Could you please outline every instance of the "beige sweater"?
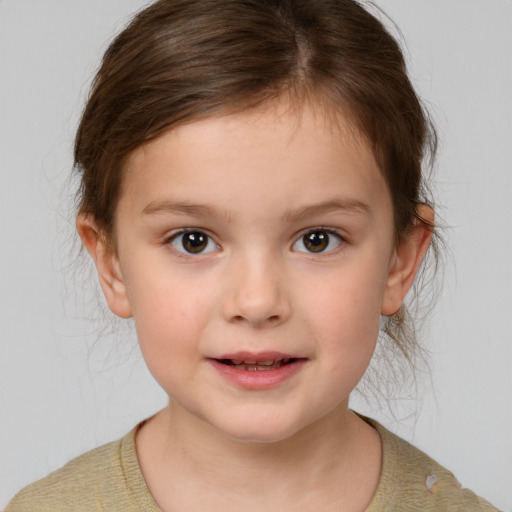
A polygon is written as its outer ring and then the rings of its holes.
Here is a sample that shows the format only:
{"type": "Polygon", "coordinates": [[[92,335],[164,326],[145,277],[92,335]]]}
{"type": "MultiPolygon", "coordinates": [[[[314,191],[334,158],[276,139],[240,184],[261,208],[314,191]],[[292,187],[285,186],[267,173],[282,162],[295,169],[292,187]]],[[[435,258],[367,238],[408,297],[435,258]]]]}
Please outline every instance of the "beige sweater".
{"type": "MultiPolygon", "coordinates": [[[[5,512],[160,512],[147,488],[137,460],[134,441],[137,428],[119,440],[108,444],[81,455],[47,477],[30,485],[17,494],[8,506],[5,512]]],[[[427,512],[432,511],[467,512],[475,511],[496,512],[496,508],[467,489],[462,489],[453,475],[422,452],[388,431],[375,421],[367,420],[380,434],[382,441],[382,470],[378,487],[367,512],[427,512]]]]}

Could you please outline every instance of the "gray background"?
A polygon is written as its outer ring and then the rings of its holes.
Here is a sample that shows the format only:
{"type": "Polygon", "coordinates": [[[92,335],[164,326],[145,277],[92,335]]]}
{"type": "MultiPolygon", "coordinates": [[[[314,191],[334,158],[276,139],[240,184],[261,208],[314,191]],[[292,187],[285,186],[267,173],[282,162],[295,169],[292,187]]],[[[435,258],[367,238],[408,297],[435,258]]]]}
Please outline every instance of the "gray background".
{"type": "MultiPolygon", "coordinates": [[[[123,435],[140,420],[166,404],[164,394],[152,381],[144,367],[132,336],[100,336],[97,320],[88,321],[97,302],[93,292],[80,290],[88,275],[69,273],[73,259],[70,172],[72,139],[87,87],[105,44],[143,3],[139,0],[0,0],[0,328],[0,509],[21,486],[43,476],[85,450],[123,435]]],[[[421,409],[397,425],[381,407],[354,403],[361,410],[378,418],[452,470],[461,482],[505,510],[512,510],[512,399],[512,336],[508,330],[512,314],[512,6],[511,0],[381,0],[377,3],[399,24],[407,43],[413,80],[433,112],[442,140],[437,167],[437,188],[451,253],[447,262],[443,291],[427,333],[432,354],[432,385],[426,385],[421,409]]],[[[406,400],[402,402],[404,412],[414,410],[406,400]]]]}

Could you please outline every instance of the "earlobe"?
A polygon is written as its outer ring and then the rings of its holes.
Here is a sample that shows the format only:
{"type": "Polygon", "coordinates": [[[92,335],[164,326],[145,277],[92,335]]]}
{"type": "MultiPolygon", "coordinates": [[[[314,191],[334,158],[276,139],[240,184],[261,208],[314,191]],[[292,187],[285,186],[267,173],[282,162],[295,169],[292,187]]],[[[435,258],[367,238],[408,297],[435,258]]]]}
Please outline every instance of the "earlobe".
{"type": "Polygon", "coordinates": [[[78,214],[76,224],[78,233],[84,245],[94,261],[98,274],[100,284],[109,307],[113,313],[122,318],[128,318],[132,316],[131,306],[128,299],[126,287],[122,274],[117,256],[109,245],[107,240],[101,232],[90,215],[78,214]]]}
{"type": "Polygon", "coordinates": [[[408,237],[399,244],[395,251],[386,283],[386,288],[382,304],[381,315],[390,316],[398,312],[401,307],[405,297],[412,285],[422,261],[430,245],[432,236],[432,228],[434,221],[434,211],[430,206],[423,204],[418,207],[418,217],[425,220],[423,222],[418,220],[408,237]]]}

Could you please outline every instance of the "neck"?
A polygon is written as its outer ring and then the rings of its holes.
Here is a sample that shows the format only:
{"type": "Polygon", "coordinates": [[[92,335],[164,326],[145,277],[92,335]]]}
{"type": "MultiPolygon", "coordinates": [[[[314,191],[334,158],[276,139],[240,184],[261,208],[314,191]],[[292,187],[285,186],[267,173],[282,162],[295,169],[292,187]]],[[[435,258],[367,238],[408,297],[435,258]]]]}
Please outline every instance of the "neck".
{"type": "MultiPolygon", "coordinates": [[[[328,491],[336,488],[339,497],[352,500],[355,486],[361,480],[371,487],[370,498],[376,488],[380,471],[380,441],[376,432],[343,404],[317,422],[281,441],[268,443],[239,441],[231,438],[184,410],[172,400],[169,406],[147,422],[137,436],[137,449],[142,470],[150,491],[163,510],[171,509],[167,498],[180,496],[190,510],[192,496],[227,496],[231,504],[240,503],[244,510],[251,510],[247,504],[260,507],[268,500],[269,505],[297,503],[298,496],[315,503],[330,495],[330,504],[334,502],[328,491]],[[187,498],[182,489],[189,489],[192,495],[187,498]],[[310,489],[313,494],[303,492],[310,489]]],[[[301,510],[309,509],[304,505],[301,510]]]]}

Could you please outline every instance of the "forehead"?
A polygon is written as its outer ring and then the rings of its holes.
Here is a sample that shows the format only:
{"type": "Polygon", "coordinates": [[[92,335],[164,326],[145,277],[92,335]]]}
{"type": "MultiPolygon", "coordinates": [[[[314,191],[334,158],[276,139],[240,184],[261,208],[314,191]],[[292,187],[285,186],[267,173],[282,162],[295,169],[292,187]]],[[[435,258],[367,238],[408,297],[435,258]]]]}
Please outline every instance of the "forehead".
{"type": "Polygon", "coordinates": [[[293,208],[297,202],[323,202],[328,194],[345,196],[349,199],[374,204],[383,195],[389,195],[370,146],[354,126],[349,117],[343,114],[331,115],[321,106],[307,103],[299,109],[281,100],[256,109],[233,114],[210,117],[172,129],[132,153],[126,163],[121,198],[130,197],[132,202],[146,205],[159,199],[178,196],[210,202],[222,201],[225,206],[243,206],[245,201],[259,201],[262,208],[275,201],[284,208],[293,208]]]}

